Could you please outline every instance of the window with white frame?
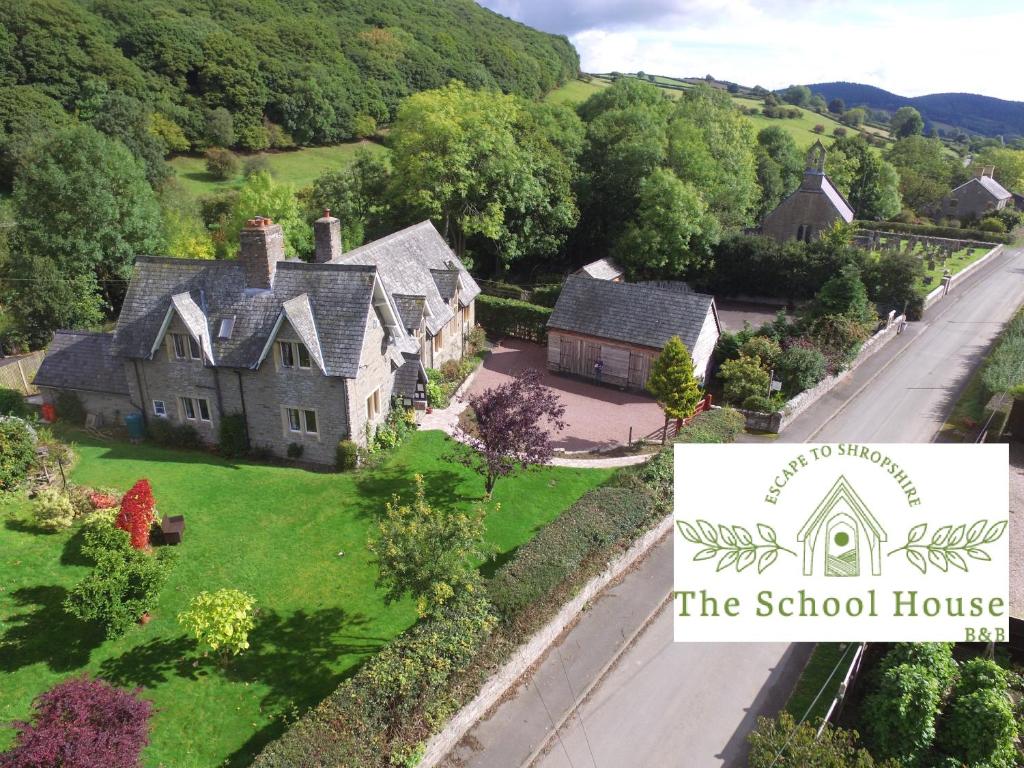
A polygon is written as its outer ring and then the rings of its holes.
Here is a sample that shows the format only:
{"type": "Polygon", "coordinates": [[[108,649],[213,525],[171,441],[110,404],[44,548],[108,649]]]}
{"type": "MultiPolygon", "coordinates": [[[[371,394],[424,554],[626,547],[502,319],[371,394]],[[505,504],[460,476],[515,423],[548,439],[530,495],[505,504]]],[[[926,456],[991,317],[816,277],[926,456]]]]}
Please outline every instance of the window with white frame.
{"type": "Polygon", "coordinates": [[[185,419],[189,421],[196,421],[211,422],[211,413],[208,400],[202,398],[180,397],[182,412],[185,419]]]}
{"type": "Polygon", "coordinates": [[[284,341],[278,343],[280,365],[284,368],[294,368],[307,369],[311,368],[311,358],[307,347],[302,342],[290,342],[284,341]]]}
{"type": "Polygon", "coordinates": [[[167,413],[165,401],[161,400],[153,400],[153,411],[154,415],[161,418],[167,418],[167,413]]]}
{"type": "Polygon", "coordinates": [[[367,420],[371,421],[378,417],[380,413],[380,390],[378,387],[372,394],[367,397],[367,420]]]}
{"type": "Polygon", "coordinates": [[[318,415],[316,410],[310,409],[291,407],[284,407],[285,417],[285,421],[288,432],[295,434],[303,434],[315,436],[319,434],[318,429],[318,415]]]}

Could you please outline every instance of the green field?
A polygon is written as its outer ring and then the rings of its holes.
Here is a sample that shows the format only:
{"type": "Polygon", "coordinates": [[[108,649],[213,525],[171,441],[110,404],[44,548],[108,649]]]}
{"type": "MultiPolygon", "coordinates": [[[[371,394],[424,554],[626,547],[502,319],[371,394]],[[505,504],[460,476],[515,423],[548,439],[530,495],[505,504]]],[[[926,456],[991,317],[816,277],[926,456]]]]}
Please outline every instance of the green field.
{"type": "MultiPolygon", "coordinates": [[[[291,184],[298,188],[310,185],[323,171],[343,168],[353,162],[359,149],[374,153],[387,151],[381,144],[368,141],[361,141],[322,147],[314,147],[288,151],[255,153],[239,156],[243,163],[250,157],[260,157],[265,158],[270,171],[276,181],[291,184]]],[[[233,179],[225,181],[216,180],[206,170],[203,157],[181,156],[168,161],[176,177],[188,193],[198,197],[221,190],[239,187],[243,181],[241,173],[233,179]]]]}
{"type": "Polygon", "coordinates": [[[568,104],[574,106],[584,101],[593,94],[607,87],[609,82],[595,78],[589,82],[578,79],[571,80],[559,88],[552,91],[545,96],[545,101],[556,104],[568,104]]]}
{"type": "MultiPolygon", "coordinates": [[[[354,667],[415,621],[411,600],[387,606],[375,585],[376,569],[365,544],[371,524],[392,494],[411,494],[413,473],[423,474],[431,502],[441,507],[464,508],[480,502],[484,486],[478,474],[444,459],[456,446],[440,432],[417,432],[378,469],[339,474],[224,460],[202,452],[176,452],[151,446],[99,441],[80,432],[74,482],[125,489],[142,476],[151,480],[160,514],[185,514],[185,538],[150,623],[114,640],[104,640],[95,628],[68,616],[60,606],[68,591],[88,570],[75,531],[47,535],[30,524],[26,502],[10,496],[0,502],[0,723],[27,716],[34,696],[61,680],[87,671],[125,687],[141,686],[157,708],[144,765],[189,768],[248,765],[254,754],[292,718],[322,700],[354,667]],[[196,593],[231,586],[253,593],[261,610],[250,649],[223,669],[202,654],[174,618],[196,593]]],[[[589,489],[607,480],[611,471],[549,468],[498,481],[487,520],[487,537],[501,553],[510,553],[589,489]]],[[[0,727],[0,752],[8,745],[14,731],[0,727]]]]}

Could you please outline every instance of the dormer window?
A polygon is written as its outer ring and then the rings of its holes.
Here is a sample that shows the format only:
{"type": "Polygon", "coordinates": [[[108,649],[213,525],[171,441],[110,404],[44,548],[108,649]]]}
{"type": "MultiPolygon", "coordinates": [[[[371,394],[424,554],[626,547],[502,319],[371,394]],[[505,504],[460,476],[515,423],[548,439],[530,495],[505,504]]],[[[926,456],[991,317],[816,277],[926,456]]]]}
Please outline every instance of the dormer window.
{"type": "Polygon", "coordinates": [[[290,368],[311,369],[311,358],[308,349],[303,343],[297,342],[278,342],[280,365],[284,368],[290,368]]]}

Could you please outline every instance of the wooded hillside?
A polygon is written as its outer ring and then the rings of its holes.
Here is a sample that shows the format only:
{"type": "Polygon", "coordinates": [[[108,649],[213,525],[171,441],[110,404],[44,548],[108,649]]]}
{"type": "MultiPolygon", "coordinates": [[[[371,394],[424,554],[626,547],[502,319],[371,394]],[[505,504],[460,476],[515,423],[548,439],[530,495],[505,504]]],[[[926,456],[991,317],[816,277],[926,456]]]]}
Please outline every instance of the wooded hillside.
{"type": "Polygon", "coordinates": [[[59,119],[62,110],[88,120],[101,112],[120,122],[134,122],[141,114],[165,149],[180,151],[214,145],[259,149],[273,146],[332,143],[372,133],[378,125],[390,122],[402,97],[458,79],[473,87],[492,87],[529,97],[540,97],[578,72],[578,55],[566,38],[545,34],[488,11],[469,0],[311,0],[301,3],[277,0],[8,0],[0,17],[0,137],[59,119]]]}

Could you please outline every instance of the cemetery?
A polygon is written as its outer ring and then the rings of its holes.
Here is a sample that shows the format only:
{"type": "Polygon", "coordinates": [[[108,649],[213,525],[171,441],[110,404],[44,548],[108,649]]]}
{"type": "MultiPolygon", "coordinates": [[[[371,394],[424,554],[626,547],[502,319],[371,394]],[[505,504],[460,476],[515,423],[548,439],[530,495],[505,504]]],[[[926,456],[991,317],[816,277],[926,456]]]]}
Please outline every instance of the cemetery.
{"type": "Polygon", "coordinates": [[[853,242],[876,255],[895,253],[914,254],[922,260],[925,272],[917,286],[919,295],[925,296],[940,285],[944,274],[956,274],[988,253],[997,244],[969,239],[959,239],[910,234],[885,232],[874,230],[858,230],[853,242]]]}

